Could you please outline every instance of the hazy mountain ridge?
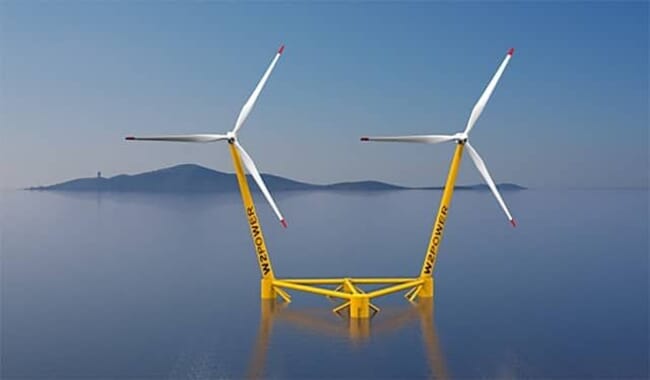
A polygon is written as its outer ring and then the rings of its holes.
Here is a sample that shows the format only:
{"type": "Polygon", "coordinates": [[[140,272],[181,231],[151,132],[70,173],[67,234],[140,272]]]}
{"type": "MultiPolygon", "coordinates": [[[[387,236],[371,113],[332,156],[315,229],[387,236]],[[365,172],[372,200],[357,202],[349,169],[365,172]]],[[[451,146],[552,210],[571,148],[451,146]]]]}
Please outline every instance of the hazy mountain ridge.
{"type": "MultiPolygon", "coordinates": [[[[183,164],[153,171],[130,175],[123,174],[108,178],[101,177],[85,178],[76,179],[48,186],[31,187],[26,190],[60,191],[134,192],[177,193],[194,193],[237,192],[238,188],[235,174],[221,172],[193,164],[183,164]]],[[[444,187],[407,187],[376,181],[365,181],[345,182],[322,185],[307,183],[269,174],[261,174],[264,180],[271,191],[293,191],[304,190],[337,191],[380,191],[403,190],[439,190],[444,187]]],[[[500,190],[523,190],[526,188],[515,184],[504,183],[498,185],[500,190]]],[[[456,186],[456,190],[488,190],[487,185],[456,186]]],[[[257,186],[251,183],[251,191],[258,191],[257,186]]]]}

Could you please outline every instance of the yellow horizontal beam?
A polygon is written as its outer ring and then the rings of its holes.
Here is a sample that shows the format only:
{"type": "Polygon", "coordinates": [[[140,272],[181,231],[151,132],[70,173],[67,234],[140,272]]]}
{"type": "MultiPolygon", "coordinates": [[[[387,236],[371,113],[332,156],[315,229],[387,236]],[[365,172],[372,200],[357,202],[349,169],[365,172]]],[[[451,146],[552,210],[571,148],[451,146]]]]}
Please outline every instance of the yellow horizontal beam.
{"type": "Polygon", "coordinates": [[[412,281],[408,282],[399,284],[389,287],[381,289],[371,292],[367,294],[370,298],[373,298],[382,296],[400,291],[406,289],[419,285],[423,283],[422,279],[412,281]]]}
{"type": "Polygon", "coordinates": [[[312,286],[304,285],[299,284],[275,279],[273,282],[274,286],[296,290],[311,293],[317,294],[344,299],[350,299],[350,294],[332,290],[320,288],[312,286]]]}
{"type": "Polygon", "coordinates": [[[402,283],[416,281],[418,278],[350,278],[351,282],[357,284],[383,284],[402,283]]]}
{"type": "Polygon", "coordinates": [[[340,284],[344,282],[344,278],[306,278],[298,279],[288,278],[278,279],[279,280],[285,282],[304,284],[324,284],[322,285],[331,284],[340,284]]]}
{"type": "MultiPolygon", "coordinates": [[[[398,278],[348,278],[352,283],[359,284],[385,284],[400,283],[409,282],[417,280],[417,277],[413,278],[398,278]]],[[[343,283],[346,278],[284,278],[280,281],[295,283],[304,284],[339,284],[343,283]]]]}

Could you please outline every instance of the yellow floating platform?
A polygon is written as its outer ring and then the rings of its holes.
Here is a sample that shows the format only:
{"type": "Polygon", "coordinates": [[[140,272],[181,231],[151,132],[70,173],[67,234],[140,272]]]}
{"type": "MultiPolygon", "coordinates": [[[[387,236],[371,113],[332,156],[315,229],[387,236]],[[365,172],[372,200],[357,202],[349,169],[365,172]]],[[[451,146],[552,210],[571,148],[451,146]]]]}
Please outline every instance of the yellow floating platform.
{"type": "Polygon", "coordinates": [[[455,151],[437,215],[420,275],[416,277],[406,278],[357,278],[353,277],[337,278],[276,278],[252,197],[239,154],[233,143],[229,144],[231,154],[252,239],[255,249],[261,274],[261,300],[271,300],[282,298],[286,303],[291,302],[291,297],[288,291],[299,291],[323,296],[342,301],[332,310],[338,314],[346,313],[352,319],[368,319],[381,310],[372,303],[372,299],[406,290],[405,297],[412,302],[417,298],[432,298],[434,293],[434,281],[432,276],[448,212],[463,151],[464,143],[459,141],[455,151]],[[364,290],[368,286],[372,286],[373,290],[364,290]]]}

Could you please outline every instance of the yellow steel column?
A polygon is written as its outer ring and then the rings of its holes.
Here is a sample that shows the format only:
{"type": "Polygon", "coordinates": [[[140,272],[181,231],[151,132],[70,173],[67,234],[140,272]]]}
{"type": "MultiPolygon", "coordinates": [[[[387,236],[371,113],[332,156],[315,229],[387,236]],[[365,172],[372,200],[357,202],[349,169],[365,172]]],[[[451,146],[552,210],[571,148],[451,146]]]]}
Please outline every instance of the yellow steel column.
{"type": "Polygon", "coordinates": [[[370,297],[366,294],[354,294],[350,296],[349,313],[350,318],[354,319],[357,318],[370,318],[370,297]]]}
{"type": "Polygon", "coordinates": [[[464,147],[464,142],[459,142],[456,147],[442,196],[439,208],[422,268],[420,276],[424,281],[422,289],[419,293],[419,297],[433,297],[433,280],[432,275],[435,267],[438,251],[442,238],[446,220],[448,215],[450,205],[459,168],[464,147]]]}
{"type": "Polygon", "coordinates": [[[271,263],[271,259],[266,246],[261,227],[255,208],[253,200],[244,171],[239,154],[232,142],[229,146],[237,178],[242,199],[243,202],[250,231],[258,259],[258,263],[261,273],[261,299],[274,299],[276,296],[273,286],[274,275],[271,263]]]}

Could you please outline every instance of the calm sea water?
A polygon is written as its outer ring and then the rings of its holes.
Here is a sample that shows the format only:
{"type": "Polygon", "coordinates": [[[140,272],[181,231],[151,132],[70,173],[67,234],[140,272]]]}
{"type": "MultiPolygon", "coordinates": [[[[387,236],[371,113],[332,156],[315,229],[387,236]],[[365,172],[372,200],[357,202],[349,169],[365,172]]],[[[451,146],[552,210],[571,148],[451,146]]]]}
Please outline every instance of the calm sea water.
{"type": "MultiPolygon", "coordinates": [[[[199,379],[257,377],[286,378],[558,377],[648,377],[648,191],[546,191],[530,190],[503,194],[520,225],[513,230],[488,192],[456,192],[436,270],[435,305],[412,306],[400,294],[376,300],[382,311],[368,325],[351,326],[331,313],[332,303],[322,297],[293,293],[294,303],[266,311],[259,301],[259,274],[238,194],[202,196],[5,192],[0,197],[1,331],[1,378],[126,378],[199,379]]],[[[373,193],[279,193],[276,198],[290,225],[283,231],[266,204],[257,203],[277,276],[291,277],[322,276],[415,276],[419,271],[440,194],[433,191],[373,193]]]]}

